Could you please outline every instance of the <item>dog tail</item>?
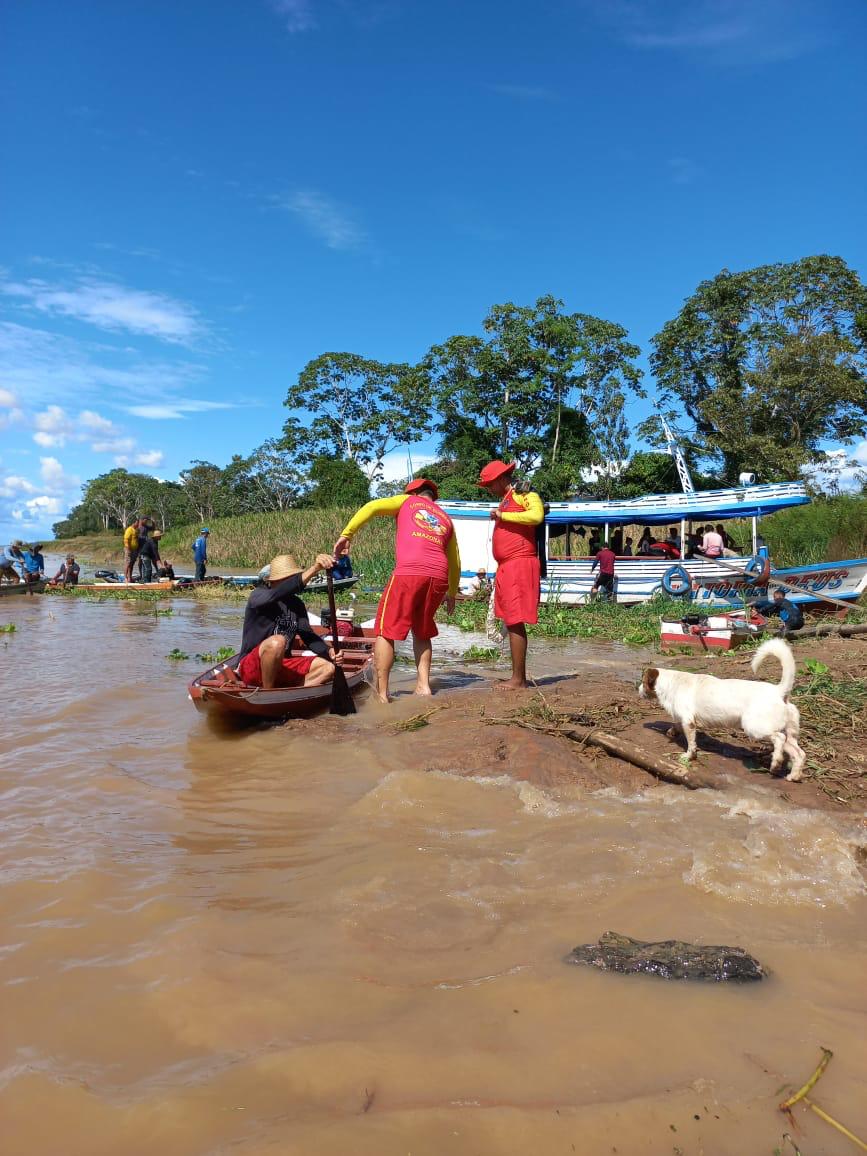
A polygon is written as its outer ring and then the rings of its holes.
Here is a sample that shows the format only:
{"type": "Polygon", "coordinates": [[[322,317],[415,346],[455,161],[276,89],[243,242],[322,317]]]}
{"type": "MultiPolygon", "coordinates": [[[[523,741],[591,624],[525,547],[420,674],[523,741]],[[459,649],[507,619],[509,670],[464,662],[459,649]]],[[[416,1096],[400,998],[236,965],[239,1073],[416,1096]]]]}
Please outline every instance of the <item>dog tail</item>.
{"type": "Polygon", "coordinates": [[[796,674],[796,665],[791,646],[781,639],[772,639],[763,643],[754,655],[752,662],[752,670],[757,673],[767,658],[772,657],[777,658],[782,668],[782,673],[778,688],[783,697],[787,698],[794,685],[796,674]]]}

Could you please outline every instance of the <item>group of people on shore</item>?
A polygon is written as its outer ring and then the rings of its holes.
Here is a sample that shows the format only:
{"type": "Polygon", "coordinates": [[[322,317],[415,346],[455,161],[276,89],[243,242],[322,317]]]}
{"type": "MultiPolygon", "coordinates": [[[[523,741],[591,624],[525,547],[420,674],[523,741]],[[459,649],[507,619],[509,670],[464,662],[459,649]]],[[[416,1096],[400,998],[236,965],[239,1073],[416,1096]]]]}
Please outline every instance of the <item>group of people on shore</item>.
{"type": "MultiPolygon", "coordinates": [[[[382,703],[390,702],[389,681],[395,658],[395,644],[412,634],[416,671],[415,694],[431,695],[432,640],[439,633],[434,618],[441,605],[454,612],[462,568],[452,519],[438,503],[438,487],[433,481],[423,478],[411,481],[400,495],[372,500],[360,508],[343,529],[330,554],[320,554],[305,570],[290,553],[273,558],[265,584],[252,592],[246,607],[239,663],[225,678],[263,687],[315,685],[330,682],[343,657],[312,629],[300,592],[319,572],[332,570],[350,551],[354,536],[375,516],[395,519],[395,568],[379,600],[375,621],[374,662],[376,694],[382,703]],[[290,653],[297,634],[313,656],[293,657],[290,653]]],[[[526,688],[527,625],[538,622],[541,571],[536,529],[544,520],[543,502],[537,493],[514,484],[515,463],[489,462],[480,472],[479,485],[499,501],[489,515],[494,523],[491,547],[497,569],[494,587],[494,614],[505,622],[509,636],[512,676],[496,685],[505,690],[526,688]]],[[[478,591],[488,579],[483,570],[476,575],[478,591]]]]}

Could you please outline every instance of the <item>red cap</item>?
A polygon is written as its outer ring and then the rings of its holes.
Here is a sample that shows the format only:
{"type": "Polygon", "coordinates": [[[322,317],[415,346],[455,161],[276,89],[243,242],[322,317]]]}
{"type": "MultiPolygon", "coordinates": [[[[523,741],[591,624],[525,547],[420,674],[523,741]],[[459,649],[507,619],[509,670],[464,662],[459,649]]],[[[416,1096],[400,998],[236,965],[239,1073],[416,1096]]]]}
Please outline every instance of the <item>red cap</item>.
{"type": "Polygon", "coordinates": [[[418,493],[421,489],[429,489],[433,491],[434,499],[438,499],[438,487],[434,482],[424,478],[411,480],[405,487],[405,493],[410,494],[418,493]]]}
{"type": "Polygon", "coordinates": [[[500,460],[494,460],[486,465],[481,471],[479,477],[479,485],[486,486],[498,478],[504,475],[511,474],[516,468],[517,463],[515,462],[508,464],[500,460]]]}

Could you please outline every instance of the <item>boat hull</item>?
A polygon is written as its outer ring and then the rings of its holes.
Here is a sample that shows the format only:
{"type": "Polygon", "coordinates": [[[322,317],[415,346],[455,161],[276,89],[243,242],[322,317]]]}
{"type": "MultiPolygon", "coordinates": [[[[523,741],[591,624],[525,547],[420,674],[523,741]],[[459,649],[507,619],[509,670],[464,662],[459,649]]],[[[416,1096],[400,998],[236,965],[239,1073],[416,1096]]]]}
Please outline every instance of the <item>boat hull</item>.
{"type": "MultiPolygon", "coordinates": [[[[235,665],[240,656],[236,655],[202,673],[188,685],[188,695],[196,709],[206,714],[241,720],[261,719],[275,721],[288,718],[303,718],[320,712],[329,706],[331,698],[331,685],[308,687],[266,689],[261,687],[235,686],[208,686],[208,682],[215,679],[222,670],[235,665]]],[[[360,692],[366,684],[368,675],[372,668],[372,638],[360,635],[340,640],[344,655],[344,671],[349,689],[354,694],[360,692]]],[[[292,651],[294,657],[302,656],[302,651],[292,651]]]]}
{"type": "Polygon", "coordinates": [[[20,595],[25,595],[29,593],[43,593],[47,584],[45,581],[34,583],[20,583],[16,584],[10,583],[4,583],[0,584],[0,597],[6,597],[20,595]]]}
{"type": "MultiPolygon", "coordinates": [[[[660,641],[663,649],[684,647],[689,649],[723,651],[732,649],[759,635],[768,623],[762,616],[752,614],[749,623],[742,614],[711,614],[704,617],[698,622],[665,618],[660,620],[660,641]]],[[[700,616],[690,615],[694,619],[700,616]]]]}

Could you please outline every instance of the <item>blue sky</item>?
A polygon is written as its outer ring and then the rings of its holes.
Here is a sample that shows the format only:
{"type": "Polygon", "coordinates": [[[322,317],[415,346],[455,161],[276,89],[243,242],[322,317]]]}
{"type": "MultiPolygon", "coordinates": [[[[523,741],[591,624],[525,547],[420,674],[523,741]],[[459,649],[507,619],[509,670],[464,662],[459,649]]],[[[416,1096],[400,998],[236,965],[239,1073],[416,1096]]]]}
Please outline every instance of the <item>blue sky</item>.
{"type": "Polygon", "coordinates": [[[839,254],[865,275],[866,94],[863,69],[867,5],[857,0],[343,0],[8,0],[0,12],[4,60],[0,74],[3,242],[0,251],[0,538],[41,536],[78,496],[78,482],[120,464],[172,478],[194,457],[224,463],[281,431],[285,389],[309,358],[344,349],[390,360],[415,359],[452,333],[476,332],[491,303],[556,294],[571,308],[619,321],[642,348],[700,281],[720,271],[823,252],[839,254]]]}

